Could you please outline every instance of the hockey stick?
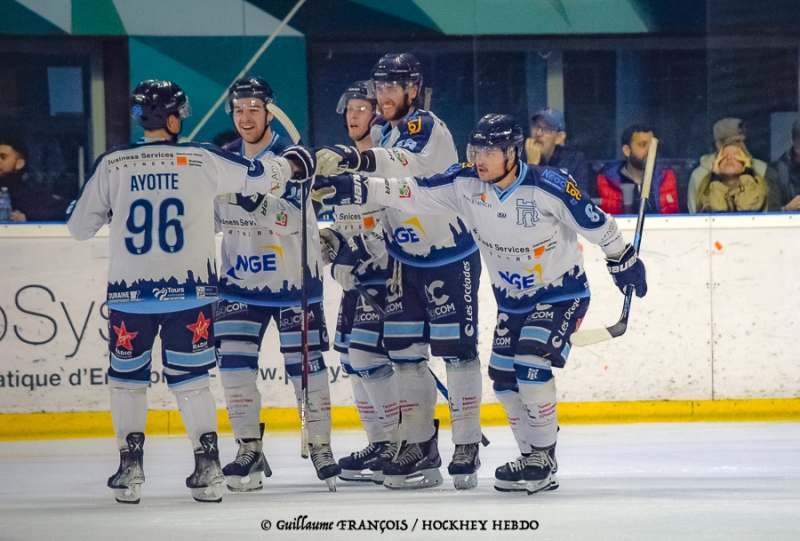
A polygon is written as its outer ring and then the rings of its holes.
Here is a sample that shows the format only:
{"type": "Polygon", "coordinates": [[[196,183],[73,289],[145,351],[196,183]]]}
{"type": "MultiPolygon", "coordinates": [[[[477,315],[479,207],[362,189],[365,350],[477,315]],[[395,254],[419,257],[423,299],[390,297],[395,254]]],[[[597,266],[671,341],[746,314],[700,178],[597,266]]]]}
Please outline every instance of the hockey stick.
{"type": "MultiPolygon", "coordinates": [[[[302,365],[301,376],[301,401],[300,408],[301,430],[301,458],[309,458],[308,442],[309,438],[308,429],[308,393],[309,359],[308,328],[309,323],[308,310],[308,255],[307,236],[308,232],[307,213],[307,200],[309,196],[310,182],[302,182],[301,187],[301,201],[300,205],[301,215],[301,361],[302,365]]],[[[267,108],[284,127],[294,144],[300,143],[300,134],[288,116],[278,107],[273,103],[268,103],[267,108]]]]}
{"type": "MultiPolygon", "coordinates": [[[[626,292],[622,312],[618,322],[608,327],[579,331],[573,334],[570,341],[574,346],[586,346],[608,340],[622,335],[626,332],[631,302],[634,291],[634,287],[628,286],[626,292]]],[[[641,193],[641,197],[633,243],[633,246],[638,256],[645,216],[645,210],[651,187],[657,149],[658,140],[653,136],[649,147],[641,193]]]]}
{"type": "MultiPolygon", "coordinates": [[[[358,293],[362,296],[369,306],[374,310],[381,320],[385,320],[385,312],[372,295],[368,292],[364,286],[357,282],[356,282],[354,287],[358,293]]],[[[428,368],[435,381],[437,388],[448,403],[449,405],[449,394],[447,389],[432,370],[428,368]]],[[[481,442],[485,447],[490,444],[490,440],[481,432],[481,442]]]]}

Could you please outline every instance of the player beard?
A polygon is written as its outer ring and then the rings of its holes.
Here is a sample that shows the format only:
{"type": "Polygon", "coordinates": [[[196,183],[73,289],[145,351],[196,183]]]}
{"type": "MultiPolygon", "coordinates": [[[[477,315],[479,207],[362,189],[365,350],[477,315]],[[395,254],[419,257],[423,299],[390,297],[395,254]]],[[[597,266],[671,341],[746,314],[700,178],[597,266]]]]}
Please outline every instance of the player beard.
{"type": "Polygon", "coordinates": [[[628,158],[630,165],[637,170],[644,171],[646,164],[646,158],[639,158],[632,154],[628,158]]]}
{"type": "Polygon", "coordinates": [[[391,116],[387,116],[384,111],[383,115],[384,119],[388,121],[392,121],[399,120],[403,118],[409,113],[411,106],[410,100],[406,94],[403,103],[398,105],[393,103],[394,107],[394,114],[391,116]]]}

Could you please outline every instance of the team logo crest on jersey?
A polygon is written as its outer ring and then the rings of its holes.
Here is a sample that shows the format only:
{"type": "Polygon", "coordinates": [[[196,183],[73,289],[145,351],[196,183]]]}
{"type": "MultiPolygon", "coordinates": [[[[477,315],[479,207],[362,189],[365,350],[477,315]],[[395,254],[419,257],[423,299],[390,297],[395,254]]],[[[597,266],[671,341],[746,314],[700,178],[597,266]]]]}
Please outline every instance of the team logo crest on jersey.
{"type": "Polygon", "coordinates": [[[127,349],[128,351],[132,351],[132,347],[131,340],[137,336],[139,332],[127,332],[125,324],[123,320],[119,327],[113,326],[114,330],[117,334],[116,347],[121,347],[127,349]]]}
{"type": "Polygon", "coordinates": [[[187,329],[191,330],[194,333],[192,341],[192,344],[196,344],[202,338],[209,339],[208,330],[211,324],[211,320],[205,318],[204,314],[200,311],[197,322],[191,325],[187,325],[187,329]]]}
{"type": "Polygon", "coordinates": [[[281,226],[286,227],[288,223],[288,216],[286,212],[282,211],[276,215],[276,219],[275,224],[281,226]]]}
{"type": "Polygon", "coordinates": [[[537,207],[535,200],[527,201],[521,198],[516,199],[517,219],[517,225],[522,225],[527,228],[530,227],[535,227],[535,223],[539,220],[537,207]]]}
{"type": "Polygon", "coordinates": [[[410,198],[411,196],[411,192],[410,188],[407,183],[404,182],[399,188],[399,197],[402,198],[410,198]]]}
{"type": "Polygon", "coordinates": [[[414,135],[421,132],[422,126],[422,118],[415,118],[417,119],[407,121],[408,130],[411,135],[414,135]]]}

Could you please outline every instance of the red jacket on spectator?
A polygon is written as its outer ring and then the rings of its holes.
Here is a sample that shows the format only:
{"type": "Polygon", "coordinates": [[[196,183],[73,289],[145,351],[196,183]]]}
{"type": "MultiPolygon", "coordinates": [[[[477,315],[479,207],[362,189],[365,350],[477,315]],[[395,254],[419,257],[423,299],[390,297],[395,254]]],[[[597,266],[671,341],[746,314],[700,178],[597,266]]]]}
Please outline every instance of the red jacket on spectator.
{"type": "MultiPolygon", "coordinates": [[[[673,170],[665,169],[656,160],[649,200],[650,213],[674,214],[679,212],[676,179],[673,170]]],[[[621,214],[623,205],[621,186],[623,178],[630,183],[634,181],[621,172],[626,160],[620,160],[607,165],[597,179],[598,189],[598,194],[601,200],[599,206],[605,211],[611,214],[621,214]]],[[[638,208],[639,193],[635,197],[634,214],[638,208]]]]}

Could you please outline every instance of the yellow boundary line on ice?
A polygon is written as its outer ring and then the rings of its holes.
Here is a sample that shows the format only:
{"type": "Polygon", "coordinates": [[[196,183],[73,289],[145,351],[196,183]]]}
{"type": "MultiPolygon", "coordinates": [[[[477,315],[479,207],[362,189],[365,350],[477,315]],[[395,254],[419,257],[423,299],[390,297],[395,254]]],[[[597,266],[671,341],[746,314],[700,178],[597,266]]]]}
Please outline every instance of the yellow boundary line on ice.
{"type": "MultiPolygon", "coordinates": [[[[574,403],[559,403],[559,424],[600,424],[650,422],[800,421],[800,398],[785,399],[762,399],[687,401],[592,402],[574,403]]],[[[67,412],[51,413],[0,414],[0,441],[16,440],[100,437],[113,437],[113,432],[110,412],[67,412]]],[[[174,410],[150,410],[146,430],[147,435],[186,434],[179,413],[174,410]]],[[[261,417],[265,422],[268,432],[300,430],[296,408],[267,408],[262,410],[261,417]]],[[[354,406],[332,408],[333,429],[361,429],[361,424],[354,406]]],[[[482,426],[506,425],[507,420],[500,404],[483,404],[481,411],[482,426]]],[[[231,433],[226,410],[218,410],[219,432],[231,433]]],[[[445,428],[449,426],[449,415],[446,405],[436,405],[436,413],[445,428]]]]}

